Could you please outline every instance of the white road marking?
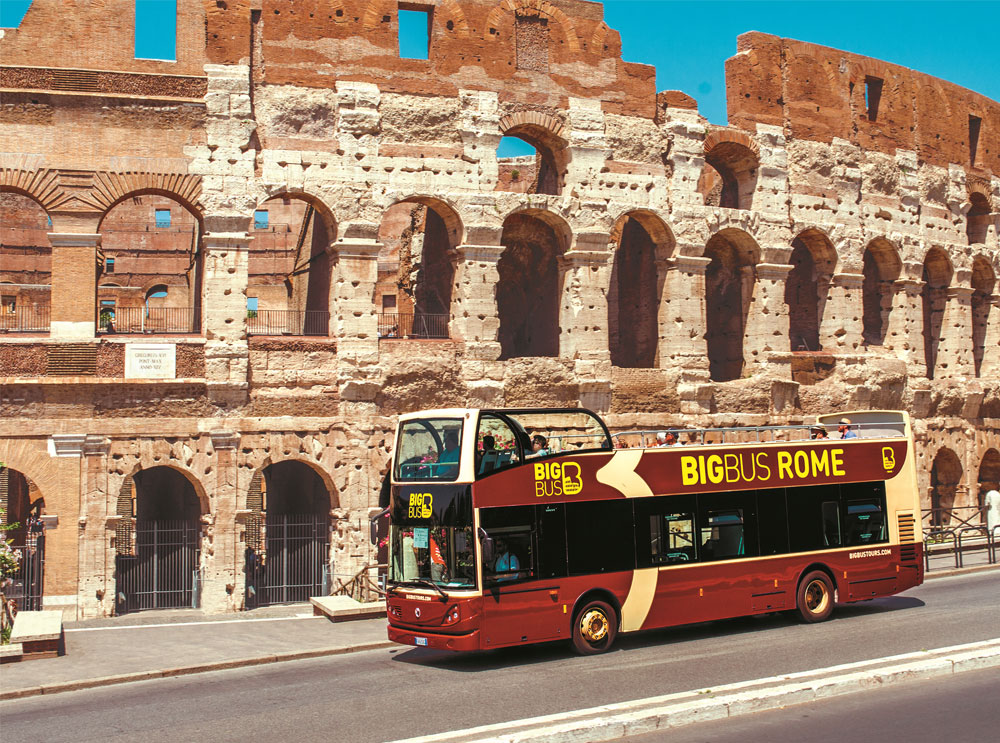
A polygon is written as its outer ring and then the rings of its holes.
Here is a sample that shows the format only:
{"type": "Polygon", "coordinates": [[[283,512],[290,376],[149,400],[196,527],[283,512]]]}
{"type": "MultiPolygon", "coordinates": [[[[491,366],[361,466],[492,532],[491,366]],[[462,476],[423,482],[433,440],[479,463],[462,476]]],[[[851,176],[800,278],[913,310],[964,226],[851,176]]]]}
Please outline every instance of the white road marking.
{"type": "Polygon", "coordinates": [[[152,624],[118,625],[97,627],[75,628],[65,629],[64,633],[102,631],[124,629],[135,629],[209,625],[240,624],[258,622],[268,622],[309,619],[325,619],[325,617],[308,614],[299,614],[289,617],[277,617],[208,621],[198,621],[152,624]]]}

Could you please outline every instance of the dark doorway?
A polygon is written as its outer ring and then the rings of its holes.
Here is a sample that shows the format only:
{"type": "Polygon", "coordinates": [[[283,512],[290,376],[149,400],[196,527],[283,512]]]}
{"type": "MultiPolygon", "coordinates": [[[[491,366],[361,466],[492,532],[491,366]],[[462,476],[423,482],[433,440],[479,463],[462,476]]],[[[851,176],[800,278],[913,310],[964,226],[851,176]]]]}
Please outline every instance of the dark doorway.
{"type": "Polygon", "coordinates": [[[744,366],[744,337],[750,301],[752,297],[755,281],[754,268],[757,256],[756,246],[746,233],[727,230],[712,237],[706,247],[705,256],[711,259],[706,271],[706,339],[709,358],[710,378],[715,381],[728,381],[741,378],[744,366]]]}
{"type": "Polygon", "coordinates": [[[608,299],[609,343],[612,364],[619,367],[650,368],[656,366],[658,345],[658,323],[659,301],[655,242],[637,219],[625,216],[619,244],[615,253],[608,299]]]}

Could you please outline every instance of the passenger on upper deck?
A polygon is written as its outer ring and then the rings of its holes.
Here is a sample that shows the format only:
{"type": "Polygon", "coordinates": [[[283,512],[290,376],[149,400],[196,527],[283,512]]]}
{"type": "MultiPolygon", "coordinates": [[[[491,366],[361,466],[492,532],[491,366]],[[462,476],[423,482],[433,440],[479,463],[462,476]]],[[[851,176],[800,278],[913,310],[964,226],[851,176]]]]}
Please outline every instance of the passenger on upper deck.
{"type": "Polygon", "coordinates": [[[544,436],[537,434],[532,437],[532,453],[527,455],[528,458],[535,457],[544,456],[549,454],[547,440],[544,436]]]}
{"type": "Polygon", "coordinates": [[[849,439],[858,438],[858,434],[851,429],[851,420],[847,418],[841,418],[838,427],[838,431],[841,435],[841,439],[849,439]]]}
{"type": "Polygon", "coordinates": [[[815,440],[818,439],[828,439],[829,437],[825,427],[818,425],[812,427],[810,431],[810,438],[815,440]]]}

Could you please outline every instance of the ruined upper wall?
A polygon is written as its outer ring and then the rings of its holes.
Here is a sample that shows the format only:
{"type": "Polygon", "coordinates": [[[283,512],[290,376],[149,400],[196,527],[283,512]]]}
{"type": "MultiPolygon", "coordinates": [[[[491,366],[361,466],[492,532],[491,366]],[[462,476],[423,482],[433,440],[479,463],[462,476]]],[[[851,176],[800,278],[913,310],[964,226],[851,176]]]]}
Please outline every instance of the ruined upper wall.
{"type": "Polygon", "coordinates": [[[177,0],[176,61],[135,59],[135,0],[34,0],[17,29],[4,29],[0,44],[0,62],[5,66],[97,70],[185,75],[203,75],[205,61],[205,0],[177,0]]]}
{"type": "Polygon", "coordinates": [[[837,136],[870,150],[892,153],[896,149],[915,150],[920,160],[940,167],[955,163],[980,174],[1000,173],[1000,104],[984,96],[939,79],[900,66],[838,50],[756,32],[740,35],[737,55],[726,61],[727,94],[730,125],[754,131],[757,123],[784,126],[786,137],[827,142],[837,136]],[[882,80],[876,115],[871,120],[866,104],[866,80],[882,80]],[[974,164],[970,153],[970,115],[982,120],[974,164]]]}

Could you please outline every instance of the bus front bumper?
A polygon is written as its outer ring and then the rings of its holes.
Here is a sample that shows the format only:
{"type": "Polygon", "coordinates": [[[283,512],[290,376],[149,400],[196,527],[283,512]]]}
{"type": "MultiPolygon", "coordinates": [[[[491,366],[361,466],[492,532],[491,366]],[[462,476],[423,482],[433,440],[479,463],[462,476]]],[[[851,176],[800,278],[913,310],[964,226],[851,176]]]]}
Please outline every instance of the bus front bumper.
{"type": "Polygon", "coordinates": [[[394,642],[407,645],[457,651],[472,651],[480,649],[480,631],[476,630],[468,634],[458,635],[449,635],[419,632],[411,630],[398,628],[389,624],[388,629],[388,639],[394,642]]]}

